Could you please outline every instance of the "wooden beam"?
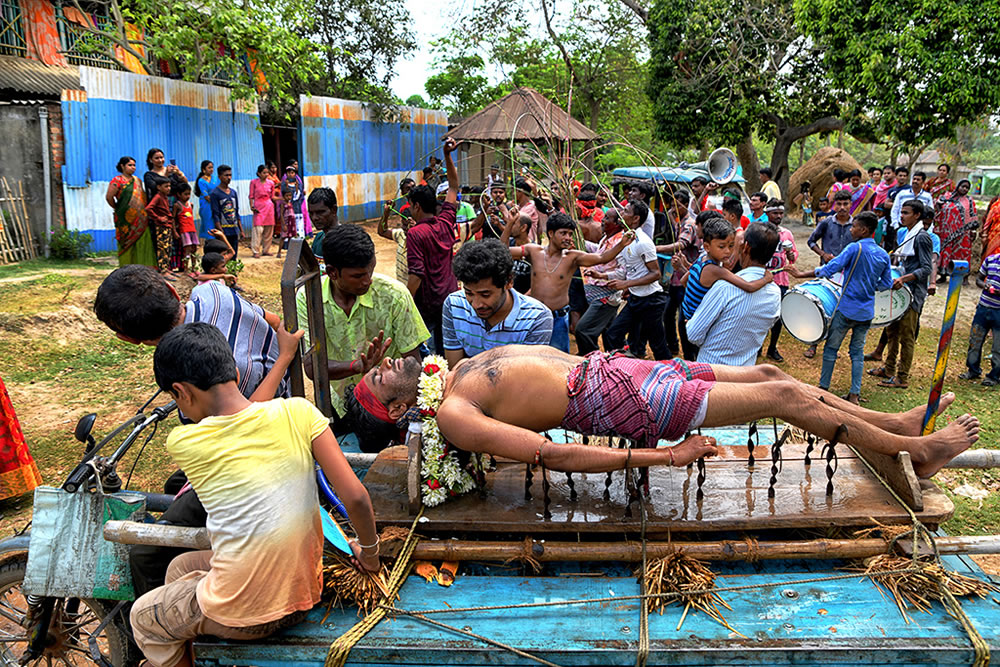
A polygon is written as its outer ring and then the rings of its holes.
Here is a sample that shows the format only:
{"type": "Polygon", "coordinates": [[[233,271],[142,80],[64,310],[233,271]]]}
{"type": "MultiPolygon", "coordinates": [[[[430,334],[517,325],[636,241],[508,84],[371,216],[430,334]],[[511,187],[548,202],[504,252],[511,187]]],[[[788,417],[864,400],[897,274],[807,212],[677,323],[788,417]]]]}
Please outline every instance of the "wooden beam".
{"type": "MultiPolygon", "coordinates": [[[[642,544],[638,541],[612,542],[571,542],[535,540],[518,541],[438,540],[422,540],[417,545],[412,558],[420,560],[477,561],[506,561],[530,557],[539,562],[560,562],[564,561],[603,562],[609,561],[640,562],[642,558],[642,544]]],[[[658,558],[680,550],[691,556],[709,561],[740,561],[744,560],[865,558],[887,552],[887,542],[880,538],[859,539],[827,539],[754,542],[749,540],[731,540],[684,542],[649,541],[646,545],[647,558],[658,558]]],[[[104,538],[112,542],[203,549],[211,548],[207,529],[113,520],[105,523],[104,538]]],[[[944,537],[935,539],[940,554],[1000,554],[1000,535],[944,537]]],[[[907,548],[906,540],[899,540],[900,547],[907,548]]]]}

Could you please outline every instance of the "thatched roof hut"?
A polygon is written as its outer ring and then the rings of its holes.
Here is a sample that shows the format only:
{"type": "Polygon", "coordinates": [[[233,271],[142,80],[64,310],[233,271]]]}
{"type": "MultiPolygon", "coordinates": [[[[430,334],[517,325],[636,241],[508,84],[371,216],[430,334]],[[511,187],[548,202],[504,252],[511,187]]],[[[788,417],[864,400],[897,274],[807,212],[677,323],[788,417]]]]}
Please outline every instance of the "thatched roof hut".
{"type": "Polygon", "coordinates": [[[554,147],[559,154],[565,152],[565,142],[596,140],[598,135],[537,91],[528,87],[520,87],[490,104],[452,128],[449,134],[458,142],[468,144],[468,153],[462,175],[463,183],[478,184],[485,182],[490,166],[495,163],[501,164],[506,175],[515,170],[507,150],[512,140],[515,144],[531,142],[540,147],[554,147]]]}
{"type": "Polygon", "coordinates": [[[786,195],[786,211],[797,216],[801,215],[801,207],[793,203],[794,196],[800,192],[802,183],[806,181],[810,182],[813,199],[813,209],[818,210],[818,199],[826,194],[834,181],[833,174],[835,169],[850,171],[857,169],[861,170],[866,179],[867,175],[859,162],[844,150],[833,147],[825,147],[817,151],[813,156],[794,172],[790,178],[788,191],[786,195]]]}

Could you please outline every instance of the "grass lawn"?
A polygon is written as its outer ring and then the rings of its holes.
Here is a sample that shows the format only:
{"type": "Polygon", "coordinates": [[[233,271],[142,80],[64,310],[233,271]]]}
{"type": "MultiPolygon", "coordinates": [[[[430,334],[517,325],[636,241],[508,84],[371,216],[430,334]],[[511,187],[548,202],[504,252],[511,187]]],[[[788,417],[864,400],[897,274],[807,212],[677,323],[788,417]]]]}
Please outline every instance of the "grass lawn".
{"type": "MultiPolygon", "coordinates": [[[[59,485],[82,454],[83,446],[71,437],[76,420],[90,411],[99,414],[95,434],[104,434],[135,411],[155,391],[152,375],[152,349],[119,342],[92,314],[93,299],[100,281],[116,266],[112,257],[68,262],[37,260],[0,268],[0,374],[7,385],[33,455],[47,484],[59,485]]],[[[963,370],[968,334],[979,291],[973,286],[963,290],[945,388],[957,394],[955,405],[937,426],[945,426],[949,417],[969,412],[981,418],[982,430],[978,447],[996,447],[1000,441],[1000,391],[956,379],[963,370]]],[[[868,408],[894,412],[926,402],[942,318],[944,291],[925,306],[909,390],[880,389],[866,376],[862,394],[868,408]]],[[[945,471],[934,478],[956,502],[956,516],[943,527],[951,534],[1000,534],[1000,494],[992,493],[980,503],[949,492],[965,482],[992,492],[1000,489],[1000,475],[991,471],[945,471]]],[[[273,257],[255,260],[242,252],[246,267],[239,280],[248,297],[274,312],[280,312],[280,262],[273,257]]],[[[162,448],[168,427],[157,433],[135,468],[132,487],[156,491],[173,468],[162,448]]],[[[803,357],[805,346],[783,332],[780,347],[786,361],[779,366],[804,382],[817,383],[823,349],[812,361],[803,357]]],[[[21,529],[30,518],[30,497],[0,503],[0,537],[21,529]]],[[[375,236],[380,274],[393,275],[394,245],[375,236]]],[[[832,391],[846,393],[849,383],[849,362],[845,345],[836,369],[832,391]]],[[[805,249],[806,228],[792,226],[800,248],[805,249]]],[[[806,248],[799,265],[811,268],[816,259],[806,248]]],[[[134,453],[118,469],[123,478],[128,474],[134,453]]],[[[181,279],[177,288],[184,297],[193,284],[181,279]]],[[[873,349],[879,333],[876,328],[869,336],[868,350],[873,349]]]]}

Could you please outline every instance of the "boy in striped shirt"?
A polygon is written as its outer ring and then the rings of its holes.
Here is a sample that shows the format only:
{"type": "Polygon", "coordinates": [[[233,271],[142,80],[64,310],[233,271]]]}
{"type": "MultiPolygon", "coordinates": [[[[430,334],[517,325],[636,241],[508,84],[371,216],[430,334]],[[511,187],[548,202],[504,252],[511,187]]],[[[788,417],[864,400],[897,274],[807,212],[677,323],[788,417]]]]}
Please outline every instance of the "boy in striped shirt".
{"type": "Polygon", "coordinates": [[[978,303],[971,328],[966,363],[968,370],[960,375],[960,379],[973,380],[978,379],[981,374],[980,364],[982,349],[988,332],[992,330],[991,371],[981,382],[982,386],[992,387],[1000,383],[1000,253],[996,253],[984,259],[975,282],[983,290],[978,303]]]}

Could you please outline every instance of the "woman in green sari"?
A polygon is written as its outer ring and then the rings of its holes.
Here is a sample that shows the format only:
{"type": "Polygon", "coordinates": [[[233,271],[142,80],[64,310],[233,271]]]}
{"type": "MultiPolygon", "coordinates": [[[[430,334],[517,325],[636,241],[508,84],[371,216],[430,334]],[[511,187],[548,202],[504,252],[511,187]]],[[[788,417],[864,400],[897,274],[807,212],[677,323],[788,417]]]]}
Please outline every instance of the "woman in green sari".
{"type": "Polygon", "coordinates": [[[119,247],[119,265],[138,264],[156,267],[155,250],[145,211],[146,199],[142,182],[135,176],[136,164],[132,157],[124,156],[118,161],[116,168],[119,173],[110,183],[106,195],[106,200],[113,210],[116,234],[119,247]]]}

